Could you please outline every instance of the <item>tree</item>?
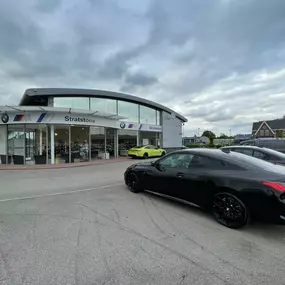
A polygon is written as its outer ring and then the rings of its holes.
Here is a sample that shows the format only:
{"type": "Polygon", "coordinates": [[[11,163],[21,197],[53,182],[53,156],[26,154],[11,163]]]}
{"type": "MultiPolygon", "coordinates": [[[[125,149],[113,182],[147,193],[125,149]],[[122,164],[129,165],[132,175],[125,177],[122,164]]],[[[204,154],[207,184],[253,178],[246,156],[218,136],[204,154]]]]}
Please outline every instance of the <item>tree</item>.
{"type": "Polygon", "coordinates": [[[207,130],[203,132],[202,136],[209,138],[210,142],[210,144],[213,144],[213,140],[217,137],[216,136],[212,131],[207,130]]]}
{"type": "Polygon", "coordinates": [[[221,133],[219,137],[221,139],[228,139],[229,137],[223,133],[221,133]]]}

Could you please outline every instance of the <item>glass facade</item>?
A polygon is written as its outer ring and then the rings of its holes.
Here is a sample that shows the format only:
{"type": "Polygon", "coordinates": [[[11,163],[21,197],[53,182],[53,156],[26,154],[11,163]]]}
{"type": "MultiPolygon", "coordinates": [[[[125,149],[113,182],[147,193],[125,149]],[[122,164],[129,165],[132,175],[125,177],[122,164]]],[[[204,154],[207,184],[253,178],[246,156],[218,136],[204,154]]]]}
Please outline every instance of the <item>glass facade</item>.
{"type": "Polygon", "coordinates": [[[80,162],[89,161],[89,127],[77,126],[71,126],[70,131],[70,137],[71,157],[71,162],[80,162]]]}
{"type": "Polygon", "coordinates": [[[93,160],[101,158],[105,152],[105,128],[103,127],[92,127],[94,126],[90,127],[91,145],[91,160],[93,160]]]}
{"type": "Polygon", "coordinates": [[[160,114],[161,112],[155,109],[141,105],[124,101],[110,99],[100,98],[77,97],[71,98],[60,97],[58,98],[54,98],[54,107],[71,108],[89,110],[112,114],[117,114],[121,116],[125,117],[125,120],[130,122],[154,125],[160,125],[160,114]]]}
{"type": "MultiPolygon", "coordinates": [[[[132,130],[126,130],[93,126],[54,125],[48,124],[12,124],[10,125],[0,126],[0,163],[5,164],[23,164],[70,163],[115,157],[127,154],[127,150],[134,145],[147,143],[156,146],[160,146],[160,134],[155,132],[150,132],[138,131],[137,126],[132,130]]],[[[133,103],[123,101],[104,98],[74,97],[56,97],[52,99],[54,107],[80,109],[123,116],[125,121],[136,124],[143,124],[160,125],[160,116],[161,112],[155,109],[133,103]]]]}
{"type": "Polygon", "coordinates": [[[127,102],[123,101],[118,101],[118,115],[121,116],[126,117],[126,121],[127,120],[134,123],[139,123],[139,108],[137,104],[127,102]]]}
{"type": "Polygon", "coordinates": [[[89,110],[90,109],[89,102],[90,101],[89,98],[85,97],[72,97],[68,98],[64,97],[55,97],[54,100],[54,107],[70,108],[79,109],[89,110]]]}
{"type": "Polygon", "coordinates": [[[156,123],[156,110],[145,106],[140,106],[140,123],[145,124],[150,124],[155,125],[156,123]]]}
{"type": "Polygon", "coordinates": [[[8,125],[8,161],[16,165],[21,165],[25,164],[25,140],[26,138],[25,133],[25,129],[24,125],[8,125]]]}
{"type": "Polygon", "coordinates": [[[90,109],[95,111],[108,113],[115,114],[117,113],[117,101],[115,100],[109,99],[95,98],[91,98],[90,101],[90,109]]]}
{"type": "Polygon", "coordinates": [[[46,164],[47,162],[48,139],[48,133],[47,126],[43,124],[41,125],[26,125],[25,132],[26,141],[25,144],[25,152],[26,164],[46,164]]]}
{"type": "Polygon", "coordinates": [[[55,160],[55,164],[68,163],[70,162],[69,153],[69,147],[70,149],[69,140],[69,126],[65,125],[55,125],[54,128],[54,144],[55,160]]]}

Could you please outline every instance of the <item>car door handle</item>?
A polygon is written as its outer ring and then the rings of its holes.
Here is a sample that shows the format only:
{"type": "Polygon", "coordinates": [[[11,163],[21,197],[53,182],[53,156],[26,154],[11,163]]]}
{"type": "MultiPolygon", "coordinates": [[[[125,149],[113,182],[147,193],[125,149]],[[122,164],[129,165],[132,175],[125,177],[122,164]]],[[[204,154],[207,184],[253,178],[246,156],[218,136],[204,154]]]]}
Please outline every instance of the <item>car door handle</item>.
{"type": "Polygon", "coordinates": [[[179,178],[185,177],[184,176],[184,174],[180,172],[179,172],[175,175],[179,178]]]}

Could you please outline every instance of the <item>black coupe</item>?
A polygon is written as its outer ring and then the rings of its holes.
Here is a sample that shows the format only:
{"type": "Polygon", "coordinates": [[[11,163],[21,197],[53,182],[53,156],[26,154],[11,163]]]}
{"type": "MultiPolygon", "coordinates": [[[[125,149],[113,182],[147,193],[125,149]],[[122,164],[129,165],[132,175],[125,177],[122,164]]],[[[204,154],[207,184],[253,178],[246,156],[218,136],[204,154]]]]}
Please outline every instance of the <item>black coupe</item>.
{"type": "Polygon", "coordinates": [[[169,154],[162,158],[152,162],[147,162],[135,164],[127,168],[124,175],[125,182],[131,192],[137,193],[144,190],[148,190],[190,202],[212,212],[217,221],[223,225],[230,228],[240,228],[244,226],[249,222],[250,218],[257,219],[266,222],[271,222],[281,224],[285,224],[285,168],[277,165],[238,153],[214,149],[188,149],[174,152],[169,154]]]}

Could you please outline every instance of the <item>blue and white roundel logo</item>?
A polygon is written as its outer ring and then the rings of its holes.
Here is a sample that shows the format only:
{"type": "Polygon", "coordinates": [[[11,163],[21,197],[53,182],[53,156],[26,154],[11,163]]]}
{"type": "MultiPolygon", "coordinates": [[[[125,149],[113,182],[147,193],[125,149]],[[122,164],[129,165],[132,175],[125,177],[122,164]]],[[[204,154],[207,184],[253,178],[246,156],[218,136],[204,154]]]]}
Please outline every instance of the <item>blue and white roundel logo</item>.
{"type": "Polygon", "coordinates": [[[122,122],[121,121],[120,126],[123,130],[125,128],[125,124],[126,123],[122,122]]]}
{"type": "Polygon", "coordinates": [[[1,117],[2,122],[6,124],[7,122],[8,124],[9,119],[9,115],[7,113],[3,113],[1,117]]]}

